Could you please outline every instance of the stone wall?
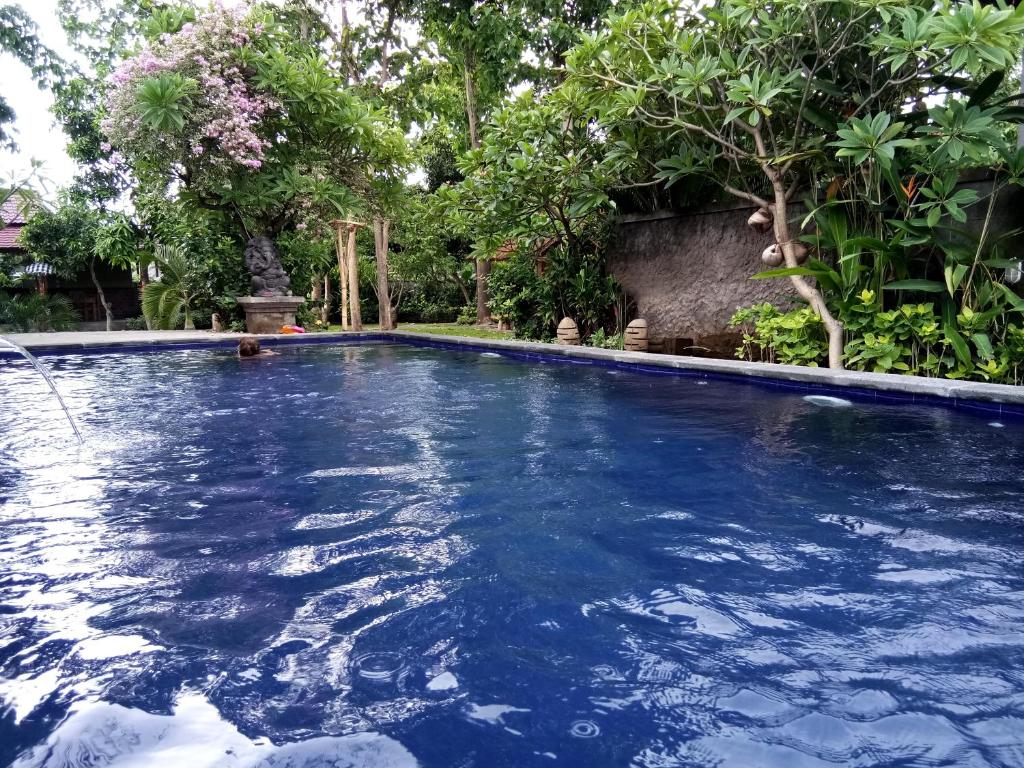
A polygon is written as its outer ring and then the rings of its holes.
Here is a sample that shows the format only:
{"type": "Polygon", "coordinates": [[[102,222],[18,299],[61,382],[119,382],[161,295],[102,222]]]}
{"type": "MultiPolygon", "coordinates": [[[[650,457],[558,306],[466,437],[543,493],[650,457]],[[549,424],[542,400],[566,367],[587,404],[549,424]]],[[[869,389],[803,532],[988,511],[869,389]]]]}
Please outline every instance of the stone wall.
{"type": "MultiPolygon", "coordinates": [[[[772,241],[772,235],[758,233],[746,226],[746,220],[754,210],[751,206],[728,205],[694,211],[621,217],[610,253],[609,268],[631,298],[637,302],[637,315],[647,319],[651,340],[688,339],[697,349],[686,349],[687,354],[702,353],[730,357],[738,342],[739,334],[728,327],[728,320],[738,307],[764,301],[787,305],[793,292],[789,280],[749,280],[750,276],[764,269],[759,255],[772,241]]],[[[669,343],[666,351],[683,352],[676,346],[669,343]]]]}
{"type": "MultiPolygon", "coordinates": [[[[788,279],[750,280],[750,276],[763,269],[759,253],[773,241],[772,233],[761,234],[746,226],[746,221],[755,208],[736,204],[727,204],[694,211],[657,213],[645,216],[621,216],[609,258],[609,269],[637,304],[637,315],[646,319],[655,350],[660,340],[669,340],[664,351],[731,357],[741,337],[727,322],[737,307],[768,301],[786,307],[796,295],[788,279]],[[686,339],[696,347],[684,350],[671,339],[686,339]]],[[[989,245],[1004,233],[1024,228],[1024,189],[1012,187],[1003,190],[993,206],[987,241],[989,245]]],[[[968,208],[968,221],[962,226],[978,235],[982,230],[989,203],[985,200],[968,208]]],[[[989,196],[992,181],[983,173],[963,177],[960,186],[976,190],[983,199],[989,196]]],[[[1024,255],[1024,235],[1003,241],[1003,256],[1016,259],[1024,255]]],[[[790,214],[801,218],[802,207],[790,214]]],[[[928,276],[941,281],[941,273],[928,276]]]]}

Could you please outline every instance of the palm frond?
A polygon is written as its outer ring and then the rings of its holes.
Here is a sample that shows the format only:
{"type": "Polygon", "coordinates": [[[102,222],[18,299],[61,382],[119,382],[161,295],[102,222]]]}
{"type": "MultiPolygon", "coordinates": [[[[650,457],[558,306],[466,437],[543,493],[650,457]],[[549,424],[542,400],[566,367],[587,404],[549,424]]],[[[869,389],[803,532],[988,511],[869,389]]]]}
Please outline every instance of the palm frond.
{"type": "Polygon", "coordinates": [[[184,309],[186,315],[190,314],[188,305],[191,298],[188,284],[190,277],[190,264],[184,253],[178,248],[158,243],[154,250],[153,261],[160,271],[160,279],[149,283],[143,288],[141,300],[143,313],[152,328],[158,330],[167,330],[174,329],[184,309]]]}

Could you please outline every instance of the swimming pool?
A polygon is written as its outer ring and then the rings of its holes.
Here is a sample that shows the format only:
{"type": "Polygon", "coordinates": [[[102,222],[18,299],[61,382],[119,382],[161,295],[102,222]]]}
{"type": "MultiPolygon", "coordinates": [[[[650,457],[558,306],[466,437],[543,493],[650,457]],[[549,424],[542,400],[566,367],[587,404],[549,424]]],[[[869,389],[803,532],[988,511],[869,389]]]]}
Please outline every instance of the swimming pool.
{"type": "Polygon", "coordinates": [[[593,366],[529,363],[487,354],[379,344],[366,346],[296,346],[259,361],[238,361],[228,349],[48,357],[46,361],[87,439],[81,450],[42,381],[23,363],[0,361],[0,765],[37,766],[506,766],[1024,766],[1024,432],[1020,421],[910,404],[822,407],[791,393],[714,380],[646,375],[593,366]]]}

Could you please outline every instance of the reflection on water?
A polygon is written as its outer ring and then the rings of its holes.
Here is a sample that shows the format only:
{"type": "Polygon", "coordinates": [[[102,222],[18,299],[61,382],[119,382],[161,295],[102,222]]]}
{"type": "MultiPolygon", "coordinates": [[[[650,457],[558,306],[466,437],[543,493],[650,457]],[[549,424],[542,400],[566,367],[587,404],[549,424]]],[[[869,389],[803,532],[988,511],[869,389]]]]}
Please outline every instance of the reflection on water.
{"type": "Polygon", "coordinates": [[[247,366],[219,351],[53,358],[47,361],[87,439],[79,449],[58,408],[26,364],[0,363],[0,766],[98,766],[626,766],[1024,765],[1024,482],[1024,428],[938,409],[853,404],[842,409],[745,386],[397,347],[293,349],[247,366]]]}

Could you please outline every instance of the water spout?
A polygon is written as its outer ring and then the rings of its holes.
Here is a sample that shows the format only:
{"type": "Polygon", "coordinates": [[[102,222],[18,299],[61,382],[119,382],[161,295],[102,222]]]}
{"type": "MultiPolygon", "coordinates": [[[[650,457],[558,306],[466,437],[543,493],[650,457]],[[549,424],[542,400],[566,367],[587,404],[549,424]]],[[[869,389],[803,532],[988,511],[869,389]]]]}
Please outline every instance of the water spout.
{"type": "Polygon", "coordinates": [[[80,445],[84,444],[84,440],[65,402],[46,368],[41,364],[39,360],[20,345],[13,342],[8,339],[0,337],[0,351],[7,350],[13,350],[17,352],[29,362],[39,373],[44,379],[63,410],[80,445]]]}

